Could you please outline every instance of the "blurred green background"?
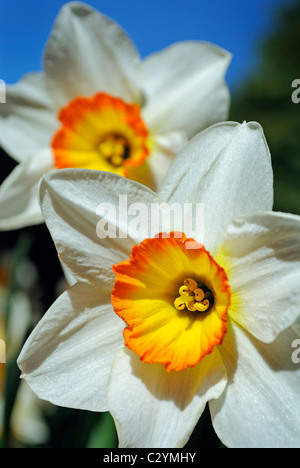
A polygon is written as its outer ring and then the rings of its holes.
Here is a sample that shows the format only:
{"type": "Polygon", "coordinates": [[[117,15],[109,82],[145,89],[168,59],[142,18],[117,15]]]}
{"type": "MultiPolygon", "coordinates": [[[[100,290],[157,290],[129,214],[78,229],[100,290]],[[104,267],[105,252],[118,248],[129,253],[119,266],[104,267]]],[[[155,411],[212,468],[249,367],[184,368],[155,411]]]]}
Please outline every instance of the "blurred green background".
{"type": "MultiPolygon", "coordinates": [[[[9,321],[5,328],[5,337],[8,349],[8,361],[5,366],[0,364],[0,392],[2,383],[2,400],[0,406],[3,416],[0,426],[1,447],[42,447],[61,448],[84,447],[105,447],[112,448],[117,446],[117,438],[112,419],[109,414],[93,413],[57,407],[35,399],[32,395],[28,396],[20,384],[19,373],[15,360],[23,341],[31,329],[65,287],[64,281],[54,247],[45,226],[41,225],[7,233],[0,233],[1,246],[0,283],[2,322],[9,321]],[[20,303],[28,312],[21,324],[13,318],[15,307],[20,307],[20,303]],[[19,342],[9,349],[11,337],[18,329],[19,342]]],[[[262,125],[271,153],[274,172],[275,209],[300,215],[300,104],[293,103],[291,97],[293,91],[292,82],[300,76],[299,52],[300,48],[300,2],[297,1],[284,7],[277,8],[272,19],[273,28],[270,35],[257,44],[257,65],[250,74],[232,93],[230,120],[241,121],[257,121],[262,125]]],[[[207,408],[188,442],[187,447],[192,448],[222,447],[211,425],[209,412],[207,408]]],[[[1,157],[2,164],[1,181],[7,176],[15,165],[11,159],[2,152],[1,157]]]]}
{"type": "Polygon", "coordinates": [[[273,33],[257,46],[257,52],[259,60],[258,65],[252,72],[248,79],[237,88],[232,96],[231,119],[238,121],[257,121],[262,125],[270,149],[274,173],[274,185],[275,195],[274,210],[300,214],[300,104],[293,103],[291,97],[294,90],[292,86],[293,81],[300,78],[300,62],[299,58],[300,44],[300,2],[295,2],[291,5],[274,10],[273,33]]]}

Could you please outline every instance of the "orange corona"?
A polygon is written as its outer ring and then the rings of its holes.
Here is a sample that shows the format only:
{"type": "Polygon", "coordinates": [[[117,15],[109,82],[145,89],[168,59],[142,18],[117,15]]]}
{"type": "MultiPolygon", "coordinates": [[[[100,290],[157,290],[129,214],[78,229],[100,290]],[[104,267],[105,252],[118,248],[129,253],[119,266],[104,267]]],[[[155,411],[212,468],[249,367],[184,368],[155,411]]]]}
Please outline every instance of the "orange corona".
{"type": "Polygon", "coordinates": [[[227,315],[230,303],[230,288],[225,270],[220,267],[205,248],[183,234],[180,238],[171,233],[169,237],[159,236],[145,240],[139,245],[133,247],[130,259],[112,267],[116,277],[115,284],[112,293],[112,304],[115,312],[123,319],[127,326],[124,330],[125,345],[131,350],[138,354],[143,362],[164,364],[168,371],[180,371],[196,365],[217,345],[221,344],[227,329],[227,315]],[[193,241],[194,249],[186,248],[186,243],[193,241]]]}

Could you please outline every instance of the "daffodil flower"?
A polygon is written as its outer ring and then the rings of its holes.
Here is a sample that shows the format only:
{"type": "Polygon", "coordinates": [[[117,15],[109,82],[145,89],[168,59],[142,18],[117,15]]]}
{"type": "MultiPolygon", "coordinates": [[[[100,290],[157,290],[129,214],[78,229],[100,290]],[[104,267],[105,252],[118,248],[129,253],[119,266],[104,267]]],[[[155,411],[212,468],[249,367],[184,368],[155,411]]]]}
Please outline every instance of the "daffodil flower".
{"type": "Polygon", "coordinates": [[[41,182],[40,195],[42,210],[60,258],[78,282],[57,299],[29,337],[18,360],[22,375],[39,397],[59,405],[95,411],[110,411],[115,421],[121,447],[176,447],[185,445],[208,401],[215,431],[227,447],[247,447],[300,446],[299,368],[291,360],[291,343],[295,336],[292,327],[298,316],[300,297],[299,283],[300,275],[300,220],[298,216],[271,211],[273,202],[273,181],[270,154],[261,128],[257,123],[227,123],[214,125],[193,138],[173,163],[158,194],[142,185],[111,173],[65,169],[45,176],[41,182]],[[143,236],[145,222],[137,229],[133,229],[134,223],[128,222],[126,238],[123,212],[115,218],[107,203],[117,207],[119,195],[127,196],[128,207],[137,202],[150,209],[156,203],[202,203],[204,208],[204,237],[191,239],[191,232],[179,233],[180,223],[175,219],[169,233],[162,231],[152,238],[143,236]],[[116,219],[119,236],[105,235],[114,232],[112,222],[116,219]]]}
{"type": "Polygon", "coordinates": [[[45,49],[44,60],[44,71],[27,75],[18,84],[7,87],[6,102],[0,109],[0,144],[19,164],[4,182],[0,190],[0,229],[13,229],[43,222],[36,194],[38,181],[42,175],[54,169],[67,168],[88,168],[112,172],[138,181],[156,190],[174,157],[190,137],[212,124],[226,120],[229,106],[229,93],[224,77],[231,58],[230,54],[215,45],[199,41],[189,41],[176,43],[141,60],[136,49],[127,34],[114,22],[89,6],[79,2],[70,2],[63,7],[56,20],[45,49]]]}

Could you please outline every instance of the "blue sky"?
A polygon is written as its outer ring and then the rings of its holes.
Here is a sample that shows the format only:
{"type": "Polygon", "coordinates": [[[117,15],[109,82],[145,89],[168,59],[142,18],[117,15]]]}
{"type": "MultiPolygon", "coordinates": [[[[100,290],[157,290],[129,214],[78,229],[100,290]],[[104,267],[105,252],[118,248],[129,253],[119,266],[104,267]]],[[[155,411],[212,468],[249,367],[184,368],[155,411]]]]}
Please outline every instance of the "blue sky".
{"type": "MultiPolygon", "coordinates": [[[[227,75],[227,81],[232,91],[244,77],[246,77],[256,63],[256,52],[259,41],[272,29],[273,21],[272,11],[279,5],[286,4],[290,0],[91,0],[86,2],[95,7],[118,22],[129,34],[143,57],[174,42],[185,40],[204,40],[213,42],[233,53],[233,60],[227,75]]],[[[14,83],[25,73],[41,69],[43,49],[57,12],[65,2],[61,0],[0,0],[0,78],[7,83],[14,83]]]]}

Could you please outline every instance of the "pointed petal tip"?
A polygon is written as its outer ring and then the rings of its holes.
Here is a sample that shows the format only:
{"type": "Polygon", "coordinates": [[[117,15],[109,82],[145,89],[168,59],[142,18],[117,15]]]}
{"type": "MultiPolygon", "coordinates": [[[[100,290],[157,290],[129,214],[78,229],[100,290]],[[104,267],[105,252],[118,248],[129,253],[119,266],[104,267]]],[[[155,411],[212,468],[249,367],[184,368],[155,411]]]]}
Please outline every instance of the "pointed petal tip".
{"type": "Polygon", "coordinates": [[[95,9],[91,6],[83,2],[77,1],[71,1],[62,5],[60,12],[71,12],[79,15],[80,16],[84,16],[82,15],[87,14],[90,12],[94,10],[95,9]]]}
{"type": "Polygon", "coordinates": [[[258,137],[263,137],[265,143],[267,147],[268,147],[263,128],[261,124],[255,121],[248,121],[244,120],[243,122],[230,121],[226,121],[215,124],[214,127],[236,127],[236,131],[238,132],[242,132],[254,135],[254,131],[256,133],[258,137]]]}
{"type": "Polygon", "coordinates": [[[258,130],[262,130],[262,125],[255,121],[246,121],[245,119],[241,125],[242,127],[246,127],[250,129],[258,130]]]}

